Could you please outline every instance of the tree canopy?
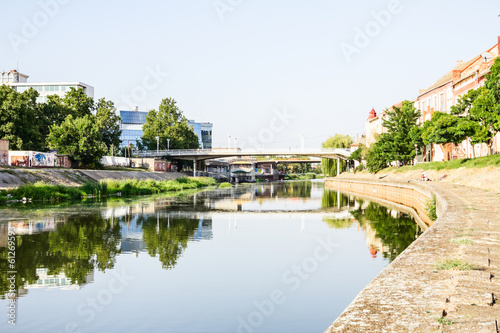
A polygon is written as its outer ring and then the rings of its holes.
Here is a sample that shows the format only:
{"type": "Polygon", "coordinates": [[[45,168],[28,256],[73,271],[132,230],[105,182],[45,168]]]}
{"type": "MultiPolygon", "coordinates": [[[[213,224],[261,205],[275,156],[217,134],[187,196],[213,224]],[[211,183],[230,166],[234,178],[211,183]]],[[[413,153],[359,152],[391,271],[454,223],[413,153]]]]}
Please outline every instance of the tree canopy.
{"type": "Polygon", "coordinates": [[[62,153],[70,155],[77,167],[82,168],[93,168],[97,167],[100,158],[106,154],[107,149],[102,139],[102,135],[96,117],[89,115],[75,119],[72,115],[68,115],[62,124],[52,126],[48,138],[47,138],[50,148],[57,149],[62,153]]]}
{"type": "Polygon", "coordinates": [[[159,146],[163,149],[167,149],[167,140],[169,140],[169,147],[172,149],[194,149],[199,148],[199,144],[198,137],[191,127],[189,127],[186,119],[173,98],[166,98],[162,100],[157,112],[155,108],[147,113],[146,122],[143,127],[142,145],[146,148],[152,150],[157,149],[157,141],[156,137],[159,137],[159,146]]]}
{"type": "MultiPolygon", "coordinates": [[[[322,148],[350,148],[350,146],[353,142],[353,140],[350,136],[346,135],[338,134],[334,134],[336,135],[330,137],[322,143],[322,148]]],[[[333,159],[323,159],[321,164],[324,175],[333,176],[337,174],[337,161],[333,159]]],[[[340,163],[341,170],[344,169],[347,163],[343,159],[340,163]]]]}

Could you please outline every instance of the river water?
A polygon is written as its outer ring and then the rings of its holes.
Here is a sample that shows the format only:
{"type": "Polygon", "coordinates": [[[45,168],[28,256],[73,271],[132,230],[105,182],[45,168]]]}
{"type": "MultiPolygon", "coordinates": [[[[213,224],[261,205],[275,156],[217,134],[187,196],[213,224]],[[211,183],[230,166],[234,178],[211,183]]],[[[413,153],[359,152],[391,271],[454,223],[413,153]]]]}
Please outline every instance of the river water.
{"type": "Polygon", "coordinates": [[[159,196],[144,198],[112,200],[59,207],[5,209],[0,224],[0,332],[214,332],[270,332],[323,332],[367,284],[420,234],[421,230],[410,215],[366,200],[324,189],[323,182],[296,181],[292,182],[243,185],[223,190],[212,190],[178,196],[159,196]]]}

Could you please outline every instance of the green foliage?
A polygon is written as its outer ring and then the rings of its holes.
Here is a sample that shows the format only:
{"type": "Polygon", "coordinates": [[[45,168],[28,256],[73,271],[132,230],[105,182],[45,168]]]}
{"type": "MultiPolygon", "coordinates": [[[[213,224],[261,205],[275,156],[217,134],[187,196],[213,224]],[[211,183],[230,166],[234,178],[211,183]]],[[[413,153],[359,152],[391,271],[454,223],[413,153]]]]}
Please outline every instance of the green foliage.
{"type": "Polygon", "coordinates": [[[473,159],[457,159],[449,161],[437,162],[422,163],[415,166],[405,166],[400,168],[395,171],[398,172],[402,172],[418,170],[448,170],[462,168],[481,168],[493,166],[494,167],[500,167],[500,154],[496,154],[498,155],[493,155],[475,158],[473,159]]]}
{"type": "MultiPolygon", "coordinates": [[[[55,127],[61,126],[70,115],[75,122],[80,118],[85,119],[97,118],[96,122],[101,136],[99,140],[109,146],[113,144],[117,147],[120,142],[119,137],[121,132],[120,128],[121,120],[115,113],[113,103],[101,99],[96,105],[92,98],[87,96],[81,88],[77,89],[71,88],[63,98],[56,95],[47,96],[47,103],[35,103],[39,93],[32,89],[19,93],[4,85],[0,87],[0,139],[9,140],[11,150],[36,150],[43,151],[50,147],[48,140],[51,130],[55,127]],[[96,117],[91,113],[97,110],[96,117]]],[[[76,162],[86,166],[96,166],[95,160],[88,162],[85,158],[76,162]]],[[[80,140],[80,144],[79,152],[88,150],[88,144],[80,140]]],[[[73,136],[73,133],[66,133],[66,136],[73,136]]],[[[75,128],[65,127],[69,130],[75,128]]],[[[76,139],[72,142],[76,145],[76,139]]],[[[77,154],[77,158],[82,157],[77,154]]]]}
{"type": "Polygon", "coordinates": [[[97,103],[96,107],[96,111],[97,125],[99,126],[102,136],[102,140],[106,146],[106,147],[110,148],[111,146],[118,147],[121,142],[120,138],[122,130],[121,129],[121,119],[116,112],[113,101],[107,101],[102,97],[97,103]]]}
{"type": "MultiPolygon", "coordinates": [[[[359,222],[360,227],[366,230],[369,228],[376,232],[375,237],[381,241],[384,246],[381,250],[384,257],[392,261],[401,253],[421,234],[421,230],[410,215],[403,213],[398,213],[395,217],[391,209],[372,202],[367,205],[361,200],[358,203],[359,208],[355,210],[350,211],[355,220],[359,222]]],[[[334,207],[338,207],[339,201],[341,207],[349,206],[353,208],[356,204],[348,199],[350,198],[342,193],[339,198],[336,191],[330,191],[326,190],[323,195],[322,204],[322,208],[334,207]]],[[[340,228],[347,228],[351,226],[354,220],[329,220],[325,220],[331,227],[340,228]]]]}
{"type": "Polygon", "coordinates": [[[50,147],[54,149],[59,149],[61,153],[69,155],[79,168],[96,168],[101,157],[105,155],[107,151],[106,147],[102,140],[101,130],[95,117],[91,115],[87,115],[83,117],[74,119],[70,114],[61,125],[52,125],[48,139],[47,138],[50,147]]]}
{"type": "Polygon", "coordinates": [[[102,180],[101,183],[105,183],[107,186],[107,193],[110,195],[114,195],[119,193],[123,196],[140,195],[146,195],[162,193],[172,191],[178,191],[188,189],[196,189],[198,188],[216,185],[216,181],[212,178],[206,177],[183,177],[176,180],[163,181],[147,180],[135,180],[137,179],[129,180],[102,180]]]}
{"type": "Polygon", "coordinates": [[[10,140],[10,150],[37,150],[41,149],[43,145],[41,139],[42,139],[36,122],[36,98],[38,94],[35,90],[31,89],[19,94],[6,85],[0,85],[0,139],[10,140]]]}
{"type": "Polygon", "coordinates": [[[105,182],[87,182],[82,185],[81,190],[84,192],[86,196],[92,196],[99,197],[107,195],[107,183],[105,182]]]}
{"type": "Polygon", "coordinates": [[[349,159],[354,160],[360,162],[365,158],[367,147],[362,144],[360,144],[358,149],[351,153],[349,159]]]}
{"type": "Polygon", "coordinates": [[[389,153],[383,150],[388,148],[381,143],[377,141],[367,152],[366,156],[367,166],[368,172],[375,173],[387,167],[390,162],[389,155],[389,153]]]}
{"type": "Polygon", "coordinates": [[[459,245],[473,245],[474,243],[475,242],[471,239],[467,237],[461,237],[459,238],[455,238],[451,239],[451,242],[456,244],[459,245]]]}
{"type": "Polygon", "coordinates": [[[364,166],[363,165],[359,165],[354,169],[354,173],[361,172],[364,170],[364,166]]]}
{"type": "Polygon", "coordinates": [[[0,191],[0,202],[6,201],[9,193],[13,199],[19,200],[23,198],[30,199],[33,201],[56,203],[67,201],[81,200],[85,196],[95,196],[97,197],[115,195],[119,194],[123,196],[144,195],[163,193],[173,191],[179,191],[189,189],[197,189],[209,186],[215,186],[216,182],[213,178],[205,177],[184,177],[177,180],[162,181],[129,179],[131,180],[116,180],[108,179],[97,182],[86,182],[80,187],[74,187],[59,185],[49,185],[41,182],[33,184],[23,185],[15,189],[0,191]]]}
{"type": "Polygon", "coordinates": [[[465,271],[472,270],[476,269],[474,265],[461,259],[451,258],[452,259],[448,259],[441,261],[436,265],[438,270],[449,270],[453,269],[454,270],[465,271]]]}
{"type": "Polygon", "coordinates": [[[416,110],[413,103],[409,101],[404,101],[401,107],[393,107],[393,110],[387,110],[387,118],[383,120],[383,126],[387,129],[387,133],[382,134],[378,142],[384,148],[383,150],[387,156],[386,155],[386,160],[403,162],[403,164],[407,164],[416,156],[415,147],[415,142],[409,134],[417,128],[417,121],[420,116],[420,111],[416,110]]]}
{"type": "Polygon", "coordinates": [[[406,165],[416,156],[415,145],[421,146],[420,131],[417,125],[417,121],[420,115],[420,111],[416,110],[412,102],[408,101],[404,101],[401,107],[393,107],[393,110],[387,110],[387,119],[383,119],[383,126],[387,129],[387,133],[381,134],[378,141],[370,148],[366,154],[367,166],[368,170],[373,173],[382,170],[391,162],[398,161],[406,165]]]}
{"type": "Polygon", "coordinates": [[[87,96],[82,88],[74,89],[76,88],[71,87],[62,100],[63,107],[66,108],[67,114],[63,114],[59,121],[61,121],[67,117],[67,115],[71,115],[75,118],[77,118],[91,115],[94,110],[95,112],[95,106],[93,98],[87,96]]]}
{"type": "Polygon", "coordinates": [[[15,189],[9,190],[8,189],[7,194],[11,194],[13,198],[18,200],[23,198],[30,199],[37,201],[55,203],[72,200],[79,200],[82,198],[83,192],[79,189],[75,187],[70,187],[59,185],[50,185],[40,182],[33,184],[29,184],[23,185],[15,189]]]}
{"type": "Polygon", "coordinates": [[[231,186],[231,183],[227,182],[224,182],[220,184],[219,187],[221,189],[231,188],[232,184],[231,186]]]}
{"type": "MultiPolygon", "coordinates": [[[[322,143],[322,148],[349,148],[353,141],[353,140],[350,136],[346,135],[339,134],[335,134],[334,136],[329,137],[326,141],[322,143]]],[[[337,160],[331,159],[322,159],[321,165],[324,174],[328,176],[337,176],[337,160]]],[[[344,170],[347,166],[347,162],[341,159],[340,164],[340,170],[344,170]]]]}
{"type": "MultiPolygon", "coordinates": [[[[59,223],[55,231],[20,235],[16,235],[16,281],[15,285],[19,288],[26,283],[33,284],[39,279],[36,270],[40,268],[45,268],[51,276],[64,272],[66,276],[70,278],[73,283],[81,284],[86,283],[88,274],[96,268],[102,271],[113,268],[116,256],[119,252],[121,238],[120,229],[120,224],[114,223],[108,219],[103,219],[99,214],[93,213],[78,217],[70,217],[63,223],[59,223]]],[[[0,297],[4,299],[10,284],[7,280],[8,247],[0,247],[0,297]]]]}
{"type": "Polygon", "coordinates": [[[159,145],[161,149],[167,149],[167,139],[171,140],[169,144],[171,149],[195,149],[199,148],[199,142],[197,136],[192,129],[187,125],[187,121],[182,112],[177,106],[175,100],[171,98],[166,98],[162,100],[157,112],[155,109],[149,111],[146,117],[146,122],[143,126],[142,146],[148,149],[153,150],[157,149],[157,135],[159,138],[159,145]]]}
{"type": "Polygon", "coordinates": [[[353,139],[350,136],[346,135],[338,134],[333,135],[335,136],[330,136],[327,140],[322,143],[322,148],[349,148],[352,143],[353,143],[353,139]]]}
{"type": "Polygon", "coordinates": [[[465,140],[468,137],[472,136],[476,131],[476,123],[464,118],[441,112],[434,112],[433,115],[432,120],[424,123],[422,135],[423,142],[426,144],[430,143],[439,144],[445,144],[449,143],[458,144],[465,140]]]}
{"type": "Polygon", "coordinates": [[[436,203],[436,196],[434,195],[433,194],[432,198],[428,199],[426,203],[426,211],[427,215],[432,221],[436,221],[437,220],[436,203]]]}
{"type": "Polygon", "coordinates": [[[457,101],[457,105],[453,106],[451,112],[454,115],[459,115],[466,119],[466,129],[469,131],[468,136],[471,140],[471,144],[486,143],[491,150],[495,136],[500,130],[500,58],[497,58],[490,70],[490,74],[486,75],[486,81],[485,85],[475,90],[471,90],[457,101]]]}

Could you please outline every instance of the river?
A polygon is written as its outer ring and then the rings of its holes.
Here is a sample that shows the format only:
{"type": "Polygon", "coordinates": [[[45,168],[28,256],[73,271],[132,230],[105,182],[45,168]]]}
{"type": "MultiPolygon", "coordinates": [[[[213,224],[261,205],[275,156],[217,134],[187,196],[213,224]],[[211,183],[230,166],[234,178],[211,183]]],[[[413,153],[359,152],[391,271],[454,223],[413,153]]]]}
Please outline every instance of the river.
{"type": "Polygon", "coordinates": [[[423,232],[409,214],[367,200],[325,189],[322,181],[293,181],[238,186],[223,190],[210,190],[182,195],[110,200],[59,207],[30,207],[4,209],[0,229],[0,313],[0,332],[197,332],[286,333],[323,332],[366,285],[423,232]]]}

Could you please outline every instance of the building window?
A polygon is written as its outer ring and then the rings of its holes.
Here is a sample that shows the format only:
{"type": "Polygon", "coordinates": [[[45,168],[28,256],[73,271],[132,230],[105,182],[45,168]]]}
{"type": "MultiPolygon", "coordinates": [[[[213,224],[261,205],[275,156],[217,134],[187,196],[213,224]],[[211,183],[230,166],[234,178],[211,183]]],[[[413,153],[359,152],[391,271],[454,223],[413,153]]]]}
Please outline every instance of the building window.
{"type": "Polygon", "coordinates": [[[445,111],[446,109],[445,101],[445,97],[444,93],[441,93],[440,96],[440,111],[445,111]]]}

